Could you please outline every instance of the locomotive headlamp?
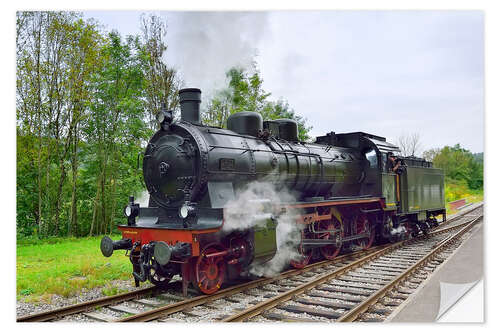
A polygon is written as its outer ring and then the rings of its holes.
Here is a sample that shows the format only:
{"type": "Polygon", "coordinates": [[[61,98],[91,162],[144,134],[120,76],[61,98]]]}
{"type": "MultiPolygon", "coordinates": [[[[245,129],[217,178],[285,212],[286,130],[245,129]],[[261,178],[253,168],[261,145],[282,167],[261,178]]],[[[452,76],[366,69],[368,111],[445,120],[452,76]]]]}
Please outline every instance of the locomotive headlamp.
{"type": "Polygon", "coordinates": [[[139,204],[134,203],[134,197],[130,196],[129,200],[129,204],[124,208],[124,213],[127,218],[128,218],[128,225],[134,225],[135,223],[135,218],[139,215],[140,207],[139,209],[139,204]]]}
{"type": "Polygon", "coordinates": [[[186,218],[194,212],[194,207],[191,206],[187,204],[184,204],[184,205],[180,207],[179,212],[179,216],[184,219],[186,218]]]}

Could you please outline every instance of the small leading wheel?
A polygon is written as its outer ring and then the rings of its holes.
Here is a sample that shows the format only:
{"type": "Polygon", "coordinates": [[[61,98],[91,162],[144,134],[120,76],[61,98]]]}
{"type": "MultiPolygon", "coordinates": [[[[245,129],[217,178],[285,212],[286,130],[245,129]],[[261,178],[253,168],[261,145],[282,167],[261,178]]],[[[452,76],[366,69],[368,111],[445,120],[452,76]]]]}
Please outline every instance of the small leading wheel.
{"type": "Polygon", "coordinates": [[[344,235],[344,231],[341,222],[337,218],[333,217],[332,220],[319,222],[318,231],[325,231],[316,235],[320,239],[330,240],[334,240],[337,242],[335,244],[327,245],[321,247],[320,251],[322,255],[325,259],[330,260],[334,259],[339,253],[342,247],[342,238],[344,235]]]}
{"type": "Polygon", "coordinates": [[[375,233],[371,226],[369,219],[367,218],[365,214],[360,214],[355,222],[354,229],[356,235],[363,234],[367,234],[369,235],[356,240],[353,242],[364,250],[370,248],[375,238],[375,233]]]}
{"type": "Polygon", "coordinates": [[[225,279],[226,269],[226,263],[224,257],[222,256],[207,257],[207,255],[218,252],[223,251],[224,247],[219,244],[209,244],[202,252],[198,258],[195,265],[195,278],[196,280],[194,284],[197,289],[206,294],[212,294],[218,291],[221,287],[225,279]]]}

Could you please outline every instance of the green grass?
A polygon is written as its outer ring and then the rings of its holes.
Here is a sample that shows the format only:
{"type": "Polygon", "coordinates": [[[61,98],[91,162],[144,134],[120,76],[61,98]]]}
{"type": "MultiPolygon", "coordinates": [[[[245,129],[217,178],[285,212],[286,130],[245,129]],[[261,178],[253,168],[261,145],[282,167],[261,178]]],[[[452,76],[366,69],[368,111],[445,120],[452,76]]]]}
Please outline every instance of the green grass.
{"type": "Polygon", "coordinates": [[[111,296],[119,294],[127,291],[126,289],[120,288],[116,286],[109,286],[102,289],[102,293],[106,296],[111,296]]]}
{"type": "Polygon", "coordinates": [[[17,280],[16,292],[18,299],[35,302],[40,301],[49,301],[53,293],[67,297],[79,294],[85,288],[87,289],[104,286],[103,293],[107,295],[113,295],[123,291],[118,288],[112,286],[108,283],[113,280],[132,280],[131,273],[131,265],[129,259],[124,255],[125,251],[117,251],[108,259],[101,254],[99,245],[101,237],[92,237],[90,238],[62,238],[46,240],[36,240],[32,241],[24,240],[19,241],[17,247],[17,260],[16,264],[17,280]]]}

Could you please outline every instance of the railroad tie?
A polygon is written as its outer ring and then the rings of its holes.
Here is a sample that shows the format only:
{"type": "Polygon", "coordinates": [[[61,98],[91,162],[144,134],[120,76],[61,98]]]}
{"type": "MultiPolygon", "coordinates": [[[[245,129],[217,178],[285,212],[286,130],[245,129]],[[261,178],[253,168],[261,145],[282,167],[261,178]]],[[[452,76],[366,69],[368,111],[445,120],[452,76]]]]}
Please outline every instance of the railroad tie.
{"type": "Polygon", "coordinates": [[[134,302],[143,305],[153,307],[158,307],[164,305],[165,305],[165,303],[157,301],[153,299],[136,299],[132,301],[134,302]]]}
{"type": "Polygon", "coordinates": [[[340,318],[341,314],[336,312],[323,310],[321,309],[305,307],[306,306],[290,305],[281,305],[277,307],[278,309],[290,312],[297,313],[305,313],[316,316],[323,317],[331,319],[335,319],[340,318]]]}
{"type": "Polygon", "coordinates": [[[172,294],[157,294],[159,295],[155,295],[155,297],[166,300],[175,301],[183,301],[187,298],[184,298],[184,297],[172,294]]]}
{"type": "Polygon", "coordinates": [[[113,306],[108,306],[108,308],[117,312],[121,312],[135,315],[141,313],[141,311],[137,309],[128,307],[123,305],[111,305],[113,306]]]}
{"type": "MultiPolygon", "coordinates": [[[[379,285],[379,286],[367,285],[362,285],[358,284],[353,281],[349,282],[340,281],[338,282],[331,282],[327,285],[339,287],[343,288],[343,287],[360,289],[371,290],[379,290],[381,285],[386,285],[384,284],[376,284],[379,285]]],[[[373,283],[371,284],[375,284],[377,283],[373,283]]]]}
{"type": "Polygon", "coordinates": [[[297,298],[299,299],[294,299],[294,301],[300,303],[308,305],[315,305],[336,309],[344,309],[349,310],[355,306],[355,305],[344,302],[328,302],[319,300],[304,298],[297,298]]]}
{"type": "Polygon", "coordinates": [[[89,313],[82,313],[86,316],[92,319],[102,322],[112,322],[116,320],[116,318],[99,312],[91,312],[89,313]]]}
{"type": "Polygon", "coordinates": [[[364,289],[345,288],[334,286],[320,286],[316,287],[316,289],[324,291],[335,292],[348,293],[356,295],[368,296],[372,294],[372,292],[368,290],[364,289]]]}
{"type": "Polygon", "coordinates": [[[276,320],[286,322],[319,322],[319,320],[315,320],[310,318],[301,318],[290,316],[280,313],[268,312],[266,312],[262,314],[263,317],[270,320],[276,320]]]}
{"type": "Polygon", "coordinates": [[[354,296],[348,295],[342,294],[344,295],[333,294],[329,294],[313,290],[306,293],[306,295],[313,297],[319,297],[337,300],[350,301],[355,302],[359,302],[366,298],[365,296],[354,296]]]}
{"type": "Polygon", "coordinates": [[[337,280],[341,281],[350,282],[358,282],[365,283],[382,286],[386,284],[388,282],[386,281],[375,281],[370,279],[362,278],[351,276],[342,276],[337,278],[337,280]]]}

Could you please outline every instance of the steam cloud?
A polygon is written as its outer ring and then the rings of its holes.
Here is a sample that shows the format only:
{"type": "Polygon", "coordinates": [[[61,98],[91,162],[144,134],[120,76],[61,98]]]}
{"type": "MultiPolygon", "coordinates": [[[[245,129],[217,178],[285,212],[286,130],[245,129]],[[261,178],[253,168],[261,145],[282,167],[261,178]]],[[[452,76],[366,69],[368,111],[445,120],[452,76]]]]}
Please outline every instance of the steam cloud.
{"type": "Polygon", "coordinates": [[[168,28],[167,41],[169,48],[166,59],[179,70],[186,86],[200,87],[205,93],[210,94],[226,85],[225,72],[234,65],[249,69],[257,53],[257,46],[264,35],[269,33],[268,13],[264,12],[166,12],[168,28]]]}
{"type": "Polygon", "coordinates": [[[136,203],[140,204],[140,207],[148,207],[149,202],[149,198],[150,196],[148,192],[149,191],[142,191],[135,200],[136,203]]]}
{"type": "MultiPolygon", "coordinates": [[[[234,200],[227,204],[225,216],[225,222],[223,228],[223,232],[230,232],[236,230],[244,230],[256,226],[264,226],[266,222],[271,216],[273,207],[279,206],[284,203],[296,201],[295,197],[290,193],[282,191],[278,191],[273,184],[266,182],[253,182],[248,185],[245,190],[239,192],[234,200]]],[[[252,264],[250,268],[250,273],[259,276],[264,276],[268,277],[278,275],[290,262],[290,260],[296,260],[300,258],[297,248],[300,242],[301,233],[301,229],[296,223],[296,219],[301,211],[287,208],[286,212],[278,216],[276,232],[277,251],[274,257],[269,261],[263,264],[252,264]]]]}

